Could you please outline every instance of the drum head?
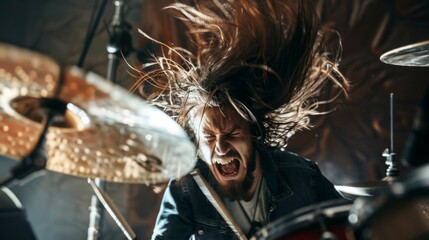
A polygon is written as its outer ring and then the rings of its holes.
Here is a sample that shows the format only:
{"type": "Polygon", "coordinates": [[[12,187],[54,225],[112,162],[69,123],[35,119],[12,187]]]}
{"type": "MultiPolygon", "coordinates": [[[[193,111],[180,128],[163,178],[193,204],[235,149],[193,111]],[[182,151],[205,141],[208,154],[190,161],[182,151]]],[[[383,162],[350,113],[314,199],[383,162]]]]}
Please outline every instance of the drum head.
{"type": "Polygon", "coordinates": [[[327,235],[332,234],[338,239],[346,239],[347,218],[352,205],[350,201],[343,199],[336,199],[312,205],[297,210],[269,224],[258,231],[252,239],[265,240],[296,240],[300,239],[313,240],[319,240],[323,234],[327,235]]]}

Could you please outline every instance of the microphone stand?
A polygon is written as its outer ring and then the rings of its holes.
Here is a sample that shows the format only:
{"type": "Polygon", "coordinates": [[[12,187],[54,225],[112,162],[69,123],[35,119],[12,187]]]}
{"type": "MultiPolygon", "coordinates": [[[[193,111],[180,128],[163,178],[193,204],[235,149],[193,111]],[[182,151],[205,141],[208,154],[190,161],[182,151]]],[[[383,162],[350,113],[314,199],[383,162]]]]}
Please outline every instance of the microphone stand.
{"type": "MultiPolygon", "coordinates": [[[[131,43],[131,36],[129,32],[131,25],[123,21],[124,9],[124,1],[120,0],[115,0],[114,2],[115,10],[109,30],[109,42],[107,46],[108,58],[108,65],[106,77],[109,82],[116,83],[116,71],[119,64],[120,57],[128,56],[132,48],[131,43]]],[[[104,215],[97,197],[94,193],[91,198],[89,221],[88,234],[88,240],[95,240],[100,239],[99,232],[100,232],[102,219],[104,215]]],[[[94,181],[96,186],[102,190],[106,190],[106,182],[98,178],[95,178],[94,181]]],[[[93,29],[96,29],[96,24],[94,24],[93,29]]],[[[100,13],[103,9],[103,6],[100,10],[100,13]]],[[[91,34],[88,38],[92,38],[91,34]]]]}

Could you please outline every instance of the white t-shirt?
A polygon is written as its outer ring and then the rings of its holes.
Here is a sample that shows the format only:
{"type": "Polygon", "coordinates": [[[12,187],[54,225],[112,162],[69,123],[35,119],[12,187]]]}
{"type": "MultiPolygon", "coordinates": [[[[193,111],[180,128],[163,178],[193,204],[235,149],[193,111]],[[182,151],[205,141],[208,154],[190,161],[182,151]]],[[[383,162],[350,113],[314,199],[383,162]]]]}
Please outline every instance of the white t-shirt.
{"type": "Polygon", "coordinates": [[[251,226],[251,222],[258,222],[262,225],[266,225],[267,221],[267,212],[266,189],[267,187],[264,178],[260,182],[254,195],[250,201],[232,201],[226,198],[223,199],[226,207],[230,212],[232,216],[236,222],[242,230],[245,235],[249,233],[251,226]]]}

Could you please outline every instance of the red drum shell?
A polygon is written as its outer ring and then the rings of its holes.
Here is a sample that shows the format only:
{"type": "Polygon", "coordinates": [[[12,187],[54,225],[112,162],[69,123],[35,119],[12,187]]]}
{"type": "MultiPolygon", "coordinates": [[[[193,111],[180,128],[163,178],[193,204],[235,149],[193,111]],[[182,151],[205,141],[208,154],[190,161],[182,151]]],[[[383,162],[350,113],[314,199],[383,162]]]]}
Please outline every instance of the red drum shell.
{"type": "Polygon", "coordinates": [[[308,206],[297,210],[269,224],[258,231],[251,239],[260,240],[320,240],[323,234],[326,237],[334,236],[339,240],[349,240],[349,234],[348,215],[353,203],[344,199],[335,199],[308,206]]]}

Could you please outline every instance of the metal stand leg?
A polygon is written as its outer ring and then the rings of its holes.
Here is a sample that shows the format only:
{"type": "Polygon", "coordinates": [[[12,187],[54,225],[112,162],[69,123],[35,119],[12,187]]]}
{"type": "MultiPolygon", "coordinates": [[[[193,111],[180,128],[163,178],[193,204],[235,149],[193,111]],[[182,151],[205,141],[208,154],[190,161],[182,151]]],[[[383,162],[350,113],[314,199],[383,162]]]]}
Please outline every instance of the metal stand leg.
{"type": "MultiPolygon", "coordinates": [[[[123,20],[124,1],[118,0],[114,0],[115,12],[109,30],[110,39],[107,46],[108,58],[109,59],[106,77],[108,81],[115,83],[117,67],[119,63],[119,57],[123,56],[127,56],[132,49],[131,42],[131,36],[129,33],[130,25],[123,20]]],[[[92,195],[91,200],[89,219],[88,236],[88,240],[100,240],[101,225],[104,212],[96,195],[92,195]]],[[[97,178],[96,177],[95,183],[101,190],[105,190],[105,182],[97,178]]]]}
{"type": "MultiPolygon", "coordinates": [[[[90,213],[89,216],[88,239],[89,240],[96,240],[100,237],[99,231],[101,230],[100,226],[101,226],[100,222],[102,221],[103,212],[99,201],[96,195],[92,195],[91,200],[91,204],[89,208],[90,213]]],[[[105,187],[105,183],[98,178],[95,179],[95,184],[102,189],[106,188],[105,187]]]]}

